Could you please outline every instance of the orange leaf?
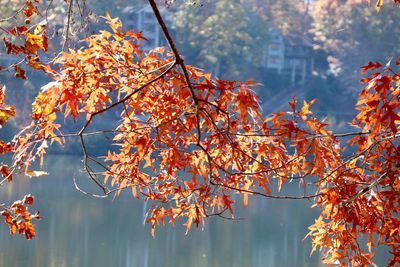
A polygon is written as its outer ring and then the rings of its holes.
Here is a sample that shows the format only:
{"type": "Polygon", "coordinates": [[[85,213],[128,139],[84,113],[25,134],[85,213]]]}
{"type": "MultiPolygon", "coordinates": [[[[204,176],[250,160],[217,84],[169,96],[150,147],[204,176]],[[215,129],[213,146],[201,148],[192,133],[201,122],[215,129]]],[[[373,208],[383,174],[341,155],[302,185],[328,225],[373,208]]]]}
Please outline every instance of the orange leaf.
{"type": "Polygon", "coordinates": [[[307,103],[308,102],[304,100],[303,102],[303,106],[300,112],[299,111],[299,115],[305,119],[306,115],[311,114],[313,114],[309,109],[311,106],[312,105],[315,103],[316,99],[315,99],[311,100],[311,101],[307,103]]]}
{"type": "Polygon", "coordinates": [[[47,43],[47,38],[43,33],[41,36],[29,33],[27,33],[26,36],[26,40],[25,47],[26,49],[29,53],[37,55],[38,50],[41,49],[44,51],[47,51],[48,44],[47,43]]]}
{"type": "Polygon", "coordinates": [[[27,0],[25,4],[24,12],[23,10],[25,16],[28,18],[32,16],[33,14],[37,13],[36,7],[33,5],[31,0],[27,0]]]}
{"type": "Polygon", "coordinates": [[[12,117],[15,115],[15,110],[13,106],[6,105],[3,103],[5,95],[5,86],[3,86],[0,91],[0,128],[12,117]]]}

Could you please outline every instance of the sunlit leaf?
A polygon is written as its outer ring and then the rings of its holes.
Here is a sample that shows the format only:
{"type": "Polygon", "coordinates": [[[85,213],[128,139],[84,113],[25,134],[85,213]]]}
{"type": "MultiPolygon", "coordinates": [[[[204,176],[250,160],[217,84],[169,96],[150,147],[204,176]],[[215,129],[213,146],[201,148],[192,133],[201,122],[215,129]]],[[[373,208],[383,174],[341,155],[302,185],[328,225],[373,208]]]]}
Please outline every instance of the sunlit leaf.
{"type": "Polygon", "coordinates": [[[38,177],[45,176],[49,175],[49,173],[44,171],[40,171],[28,170],[26,173],[26,175],[30,177],[30,178],[34,177],[38,177]]]}

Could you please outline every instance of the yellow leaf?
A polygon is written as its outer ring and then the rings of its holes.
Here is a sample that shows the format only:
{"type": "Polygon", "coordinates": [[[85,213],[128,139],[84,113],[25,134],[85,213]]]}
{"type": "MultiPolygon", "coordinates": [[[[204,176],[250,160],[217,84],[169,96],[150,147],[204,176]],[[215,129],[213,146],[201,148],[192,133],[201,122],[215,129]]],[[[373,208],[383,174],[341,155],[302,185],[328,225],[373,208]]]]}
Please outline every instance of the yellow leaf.
{"type": "Polygon", "coordinates": [[[384,210],[382,206],[381,205],[377,205],[376,208],[378,211],[383,212],[384,210]]]}
{"type": "Polygon", "coordinates": [[[35,177],[37,177],[49,175],[49,173],[44,171],[38,171],[28,170],[26,173],[26,175],[30,177],[30,178],[35,177]]]}
{"type": "Polygon", "coordinates": [[[378,0],[376,6],[377,11],[379,14],[380,10],[380,9],[383,4],[383,0],[378,0]]]}
{"type": "MultiPolygon", "coordinates": [[[[41,21],[36,27],[35,26],[34,33],[35,35],[39,35],[40,34],[45,30],[46,26],[46,20],[41,21]]],[[[47,20],[50,20],[55,17],[55,14],[51,14],[51,15],[48,16],[50,17],[47,17],[47,20]]]]}
{"type": "Polygon", "coordinates": [[[15,115],[15,112],[14,107],[10,106],[0,106],[0,128],[2,128],[2,127],[7,121],[9,119],[15,115]]]}

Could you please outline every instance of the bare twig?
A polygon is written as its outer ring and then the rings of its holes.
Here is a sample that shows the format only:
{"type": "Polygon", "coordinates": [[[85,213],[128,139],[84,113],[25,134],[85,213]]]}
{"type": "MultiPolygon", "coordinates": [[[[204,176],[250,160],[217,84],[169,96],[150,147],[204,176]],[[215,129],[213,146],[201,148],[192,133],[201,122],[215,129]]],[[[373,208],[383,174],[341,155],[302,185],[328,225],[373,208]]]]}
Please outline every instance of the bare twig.
{"type": "Polygon", "coordinates": [[[225,184],[215,183],[215,182],[211,180],[210,182],[212,185],[219,186],[233,190],[241,193],[245,193],[253,195],[259,195],[267,198],[280,199],[295,199],[299,200],[304,199],[309,199],[317,197],[321,195],[320,193],[312,195],[294,196],[283,196],[271,195],[260,192],[250,190],[242,189],[231,186],[225,184]]]}
{"type": "Polygon", "coordinates": [[[0,22],[5,22],[14,18],[20,13],[22,12],[25,7],[25,4],[17,10],[10,16],[9,17],[0,19],[0,22]]]}
{"type": "Polygon", "coordinates": [[[67,22],[65,33],[65,38],[62,50],[64,51],[67,47],[68,43],[69,35],[71,20],[72,15],[73,3],[74,0],[68,0],[70,1],[68,9],[68,13],[67,22]]]}

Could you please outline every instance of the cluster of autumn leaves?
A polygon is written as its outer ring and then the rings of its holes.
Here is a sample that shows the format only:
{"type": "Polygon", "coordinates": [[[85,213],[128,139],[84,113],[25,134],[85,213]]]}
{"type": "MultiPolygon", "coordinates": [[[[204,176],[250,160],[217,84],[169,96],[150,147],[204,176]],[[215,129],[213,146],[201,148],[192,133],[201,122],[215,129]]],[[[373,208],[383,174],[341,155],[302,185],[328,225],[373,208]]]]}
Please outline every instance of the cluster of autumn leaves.
{"type": "MultiPolygon", "coordinates": [[[[63,143],[65,138],[75,137],[80,140],[84,157],[84,167],[90,177],[106,196],[126,189],[131,190],[134,197],[143,199],[151,203],[146,222],[151,224],[153,236],[157,226],[168,222],[173,225],[180,217],[188,231],[194,223],[198,227],[209,216],[234,217],[236,194],[241,196],[246,207],[251,194],[270,198],[311,199],[321,210],[321,214],[310,228],[309,235],[313,242],[313,250],[319,247],[325,255],[324,262],[330,264],[368,265],[372,263],[373,247],[384,244],[390,248],[392,255],[391,266],[400,262],[400,221],[398,217],[400,185],[399,174],[400,150],[398,142],[400,96],[400,60],[385,66],[371,62],[361,69],[369,75],[361,80],[367,86],[361,91],[357,105],[358,114],[352,123],[358,130],[352,133],[335,134],[328,130],[328,125],[318,120],[310,108],[315,100],[299,105],[295,99],[290,103],[290,111],[271,114],[266,118],[262,115],[250,81],[244,82],[213,80],[210,74],[191,66],[187,66],[189,81],[171,52],[159,47],[147,53],[140,50],[140,43],[145,37],[133,31],[124,32],[120,21],[107,15],[106,20],[111,29],[88,37],[83,48],[62,53],[54,59],[52,66],[42,63],[38,52],[47,48],[45,31],[18,27],[10,30],[10,35],[19,34],[26,43],[18,45],[5,40],[8,53],[25,55],[24,61],[29,67],[47,72],[55,80],[42,88],[33,104],[32,117],[34,121],[9,143],[1,141],[1,153],[13,153],[13,166],[2,165],[0,169],[5,180],[11,180],[12,171],[23,170],[29,175],[43,175],[29,169],[33,158],[43,159],[49,142],[63,143]],[[86,147],[86,139],[94,135],[101,135],[112,132],[114,147],[103,160],[92,157],[86,147]],[[116,128],[90,131],[90,127],[98,117],[114,109],[119,115],[116,128]],[[79,132],[63,135],[61,121],[68,117],[83,123],[79,132]],[[289,181],[297,181],[305,189],[298,196],[284,195],[284,184],[289,181]],[[280,194],[273,194],[276,183],[280,194]],[[364,235],[368,237],[367,243],[362,243],[364,235]]],[[[23,200],[3,209],[2,214],[12,233],[24,233],[29,240],[35,235],[31,220],[40,218],[37,214],[30,214],[25,206],[32,204],[33,198],[27,195],[23,200]]],[[[1,126],[15,114],[14,108],[3,103],[4,89],[1,94],[0,113],[1,126]]],[[[13,65],[17,73],[21,73],[20,65],[13,65]]]]}
{"type": "Polygon", "coordinates": [[[16,234],[17,232],[20,234],[24,234],[27,240],[32,239],[35,235],[35,230],[34,226],[31,221],[40,219],[39,211],[32,215],[28,210],[27,205],[33,205],[34,199],[32,195],[27,195],[20,201],[16,201],[9,207],[8,207],[1,212],[1,216],[2,215],[6,224],[8,224],[10,230],[10,234],[16,234]]]}
{"type": "Polygon", "coordinates": [[[45,21],[43,21],[34,25],[30,26],[30,18],[38,14],[38,10],[36,6],[41,1],[37,0],[32,1],[26,1],[24,5],[8,19],[14,19],[21,13],[25,19],[20,25],[16,25],[9,29],[7,35],[3,37],[3,42],[5,46],[7,54],[16,55],[22,55],[25,57],[20,62],[12,65],[15,78],[26,79],[25,71],[21,66],[23,62],[29,67],[36,70],[40,70],[46,72],[50,72],[51,70],[50,66],[42,62],[38,54],[40,50],[47,51],[48,45],[46,32],[45,21]]]}
{"type": "MultiPolygon", "coordinates": [[[[35,231],[34,226],[31,221],[40,219],[39,213],[31,214],[28,209],[27,205],[32,205],[34,201],[33,196],[27,195],[21,200],[15,201],[12,205],[8,206],[2,204],[0,207],[0,214],[2,215],[5,222],[9,227],[11,235],[17,233],[21,234],[25,234],[26,239],[32,239],[35,235],[35,231]]],[[[0,91],[0,127],[1,129],[9,119],[15,115],[15,111],[14,107],[4,103],[5,91],[5,86],[0,91]]],[[[2,177],[0,185],[12,181],[12,172],[7,164],[1,163],[0,168],[0,173],[2,177]]],[[[13,148],[11,144],[0,139],[0,155],[13,152],[13,148]]]]}
{"type": "MultiPolygon", "coordinates": [[[[0,67],[0,71],[13,70],[15,78],[27,79],[25,72],[21,65],[25,63],[27,67],[46,72],[51,72],[50,66],[41,62],[39,55],[39,50],[46,51],[48,46],[46,34],[44,30],[43,23],[39,23],[29,28],[30,18],[39,13],[36,5],[40,4],[38,0],[33,1],[27,1],[10,17],[6,20],[17,20],[18,15],[24,19],[21,25],[16,25],[7,30],[7,35],[4,36],[2,40],[5,46],[7,54],[16,55],[23,55],[23,59],[17,63],[11,65],[6,68],[0,67]]],[[[11,234],[19,233],[20,234],[25,234],[26,239],[32,239],[35,235],[35,228],[31,221],[40,219],[39,213],[30,213],[28,206],[32,205],[34,201],[34,197],[30,195],[26,195],[22,200],[18,200],[10,205],[1,204],[0,209],[1,214],[5,222],[9,227],[11,234]]],[[[15,107],[5,103],[5,98],[6,88],[3,84],[0,91],[0,128],[2,128],[6,122],[16,114],[15,107]]],[[[11,166],[1,163],[0,168],[0,172],[3,178],[0,182],[0,185],[12,181],[14,172],[20,167],[15,163],[11,166]]],[[[0,140],[0,155],[15,152],[15,143],[0,140]]],[[[28,176],[37,175],[43,175],[45,172],[35,172],[27,168],[25,172],[28,176]]]]}
{"type": "MultiPolygon", "coordinates": [[[[313,240],[314,248],[318,246],[325,249],[327,257],[325,262],[330,263],[342,262],[347,258],[352,265],[371,265],[372,247],[383,244],[391,248],[392,258],[390,265],[394,267],[399,261],[400,221],[398,217],[400,206],[400,186],[399,171],[400,153],[398,128],[400,121],[399,111],[400,105],[400,74],[388,64],[384,67],[378,62],[371,62],[362,68],[363,73],[369,71],[369,75],[361,80],[367,86],[361,91],[357,104],[358,114],[351,124],[360,129],[347,143],[344,151],[356,151],[347,157],[342,156],[336,161],[336,165],[330,166],[326,171],[326,175],[319,178],[321,195],[315,204],[323,208],[320,216],[310,228],[310,235],[313,240]],[[361,243],[360,238],[363,234],[367,239],[366,245],[361,243]]],[[[399,58],[395,64],[398,68],[400,64],[399,58]]]]}

